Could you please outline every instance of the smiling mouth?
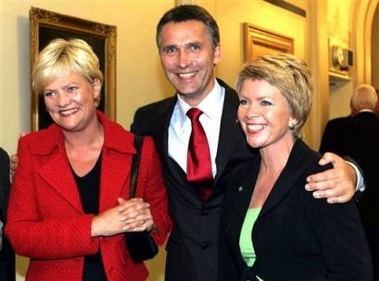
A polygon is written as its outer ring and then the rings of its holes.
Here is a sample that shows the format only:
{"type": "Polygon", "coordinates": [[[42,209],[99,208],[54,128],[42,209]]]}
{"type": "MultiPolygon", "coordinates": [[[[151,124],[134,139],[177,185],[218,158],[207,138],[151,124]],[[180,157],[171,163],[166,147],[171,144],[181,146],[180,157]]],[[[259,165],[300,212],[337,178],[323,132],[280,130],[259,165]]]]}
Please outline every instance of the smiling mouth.
{"type": "Polygon", "coordinates": [[[67,116],[72,114],[78,111],[78,109],[76,108],[72,108],[74,109],[63,110],[59,111],[60,114],[64,116],[67,116]]]}
{"type": "Polygon", "coordinates": [[[191,72],[189,73],[180,73],[176,74],[181,78],[184,79],[188,79],[194,77],[196,74],[196,72],[191,72]]]}
{"type": "Polygon", "coordinates": [[[267,125],[247,125],[247,129],[250,131],[260,131],[267,127],[267,125]]]}

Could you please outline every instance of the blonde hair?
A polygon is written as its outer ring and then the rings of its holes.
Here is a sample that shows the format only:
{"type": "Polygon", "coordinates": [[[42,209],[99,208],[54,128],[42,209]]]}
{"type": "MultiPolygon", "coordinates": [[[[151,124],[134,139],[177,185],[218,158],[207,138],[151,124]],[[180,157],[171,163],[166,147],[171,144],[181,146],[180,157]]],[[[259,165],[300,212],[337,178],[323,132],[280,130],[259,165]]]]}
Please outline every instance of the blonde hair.
{"type": "MultiPolygon", "coordinates": [[[[77,73],[83,76],[92,84],[95,79],[99,79],[101,86],[103,82],[103,74],[100,69],[99,59],[88,44],[83,39],[72,39],[68,40],[60,39],[55,39],[48,44],[39,54],[35,62],[32,72],[32,86],[35,92],[41,94],[44,86],[62,76],[71,74],[72,73],[77,73]]],[[[99,100],[95,101],[98,105],[99,100]]]]}
{"type": "Polygon", "coordinates": [[[289,104],[291,114],[298,122],[291,130],[293,131],[293,135],[297,138],[301,137],[301,130],[309,115],[312,104],[312,81],[310,71],[305,62],[289,54],[280,54],[276,55],[264,55],[255,58],[243,65],[237,76],[237,90],[240,94],[242,85],[245,80],[263,80],[278,88],[289,104]]]}

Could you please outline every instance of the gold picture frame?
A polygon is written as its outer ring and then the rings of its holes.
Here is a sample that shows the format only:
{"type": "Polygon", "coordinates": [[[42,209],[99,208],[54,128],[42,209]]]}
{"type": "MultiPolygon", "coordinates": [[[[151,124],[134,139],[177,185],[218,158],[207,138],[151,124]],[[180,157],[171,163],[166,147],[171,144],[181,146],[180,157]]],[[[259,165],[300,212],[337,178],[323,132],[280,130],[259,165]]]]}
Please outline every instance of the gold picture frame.
{"type": "Polygon", "coordinates": [[[268,54],[285,53],[289,53],[293,54],[294,50],[294,39],[268,30],[248,23],[243,23],[244,41],[244,57],[245,61],[249,61],[255,56],[268,54]]]}
{"type": "MultiPolygon", "coordinates": [[[[86,41],[93,49],[99,58],[100,62],[100,67],[104,75],[104,83],[102,88],[100,104],[98,108],[106,114],[111,120],[116,120],[116,58],[117,30],[116,26],[104,24],[65,15],[34,7],[29,10],[30,32],[30,71],[31,71],[38,54],[50,41],[56,38],[61,38],[65,39],[74,38],[80,38],[86,41]]],[[[45,108],[43,97],[34,92],[31,86],[31,129],[34,131],[45,128],[52,122],[50,117],[45,108]]]]}

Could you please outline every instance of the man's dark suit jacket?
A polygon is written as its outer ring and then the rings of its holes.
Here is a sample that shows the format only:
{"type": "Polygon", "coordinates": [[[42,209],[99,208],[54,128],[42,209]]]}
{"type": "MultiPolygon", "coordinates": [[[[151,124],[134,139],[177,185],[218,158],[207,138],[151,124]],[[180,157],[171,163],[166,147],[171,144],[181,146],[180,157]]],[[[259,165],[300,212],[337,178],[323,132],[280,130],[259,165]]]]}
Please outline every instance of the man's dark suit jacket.
{"type": "Polygon", "coordinates": [[[366,190],[360,196],[358,204],[364,225],[372,227],[379,227],[379,171],[377,164],[379,157],[379,119],[374,113],[368,112],[362,112],[352,117],[346,117],[334,119],[328,122],[323,135],[320,147],[320,152],[323,153],[327,151],[333,152],[339,155],[348,155],[354,159],[363,171],[366,184],[366,190]]]}
{"type": "MultiPolygon", "coordinates": [[[[165,181],[168,190],[169,204],[169,210],[173,223],[173,229],[166,246],[167,256],[165,278],[169,281],[212,281],[217,280],[219,223],[223,197],[223,189],[220,184],[227,173],[227,164],[244,162],[251,153],[246,144],[245,137],[236,120],[239,101],[236,92],[222,81],[218,80],[219,84],[225,89],[225,96],[216,162],[217,168],[213,189],[213,195],[210,200],[205,203],[201,200],[196,190],[187,182],[185,173],[176,162],[171,159],[168,154],[168,131],[171,117],[177,100],[176,96],[139,108],[136,112],[131,129],[134,133],[141,135],[150,135],[154,138],[157,149],[160,154],[163,165],[165,181]]],[[[188,153],[185,151],[178,151],[178,153],[188,153]]]]}
{"type": "Polygon", "coordinates": [[[220,237],[227,242],[229,252],[220,253],[220,280],[226,281],[255,280],[256,275],[267,281],[286,281],[295,280],[299,281],[346,280],[368,281],[372,279],[372,269],[370,255],[363,228],[360,223],[359,214],[354,200],[343,204],[328,204],[325,199],[314,199],[311,192],[307,192],[304,188],[308,175],[323,171],[332,166],[319,166],[318,162],[321,156],[313,151],[301,140],[297,140],[291,152],[289,159],[262,208],[252,230],[252,239],[257,258],[253,266],[249,268],[244,261],[240,252],[239,241],[241,228],[251,199],[258,173],[261,159],[259,153],[247,163],[232,171],[229,175],[226,187],[225,200],[225,214],[222,218],[222,229],[226,232],[220,237]]]}
{"type": "MultiPolygon", "coordinates": [[[[9,171],[9,167],[10,161],[7,152],[0,148],[0,218],[3,223],[6,223],[6,217],[10,190],[9,171]]],[[[0,281],[11,281],[15,280],[15,255],[13,250],[10,244],[8,239],[3,237],[3,247],[0,253],[0,281]]],[[[3,230],[4,233],[4,227],[3,230]]]]}

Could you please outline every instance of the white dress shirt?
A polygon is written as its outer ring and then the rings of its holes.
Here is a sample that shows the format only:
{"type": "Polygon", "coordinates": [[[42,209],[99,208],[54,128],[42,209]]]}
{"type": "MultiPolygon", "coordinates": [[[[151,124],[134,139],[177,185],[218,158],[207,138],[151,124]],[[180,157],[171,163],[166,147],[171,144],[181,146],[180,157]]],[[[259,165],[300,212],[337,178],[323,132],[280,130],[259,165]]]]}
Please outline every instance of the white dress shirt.
{"type": "MultiPolygon", "coordinates": [[[[222,113],[225,94],[225,89],[218,84],[217,79],[214,87],[212,90],[204,100],[197,106],[203,113],[199,119],[205,131],[207,137],[210,150],[213,177],[215,177],[217,170],[215,160],[217,153],[219,138],[222,113]]],[[[187,171],[187,155],[189,140],[192,129],[190,120],[186,113],[191,107],[177,94],[178,100],[176,104],[170,121],[169,130],[168,150],[170,158],[174,159],[185,172],[187,171]]]]}

